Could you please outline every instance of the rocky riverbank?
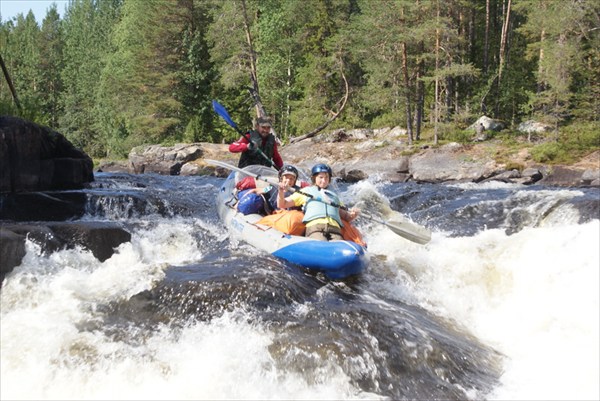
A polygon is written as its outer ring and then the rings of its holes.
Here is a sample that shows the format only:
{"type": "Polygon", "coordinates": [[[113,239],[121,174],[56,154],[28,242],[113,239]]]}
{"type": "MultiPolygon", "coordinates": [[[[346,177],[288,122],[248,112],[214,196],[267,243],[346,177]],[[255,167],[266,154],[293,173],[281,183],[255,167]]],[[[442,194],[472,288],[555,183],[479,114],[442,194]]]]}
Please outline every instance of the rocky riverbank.
{"type": "MultiPolygon", "coordinates": [[[[498,157],[504,151],[500,141],[493,140],[463,144],[451,143],[438,147],[411,148],[407,144],[405,133],[400,128],[376,130],[363,129],[335,131],[281,147],[281,153],[285,162],[308,169],[316,162],[323,162],[331,165],[336,175],[347,182],[356,182],[374,175],[393,182],[405,182],[409,181],[433,183],[455,182],[486,182],[492,180],[523,184],[539,183],[544,185],[569,187],[588,186],[600,187],[600,151],[593,152],[574,165],[545,165],[534,162],[526,148],[498,157]]],[[[163,147],[156,145],[139,147],[132,150],[127,163],[102,163],[96,171],[115,171],[135,173],[151,173],[182,175],[215,174],[214,168],[206,163],[203,159],[215,159],[236,164],[239,156],[228,152],[228,145],[203,143],[195,143],[163,147]]],[[[216,174],[225,173],[217,169],[216,174]]]]}

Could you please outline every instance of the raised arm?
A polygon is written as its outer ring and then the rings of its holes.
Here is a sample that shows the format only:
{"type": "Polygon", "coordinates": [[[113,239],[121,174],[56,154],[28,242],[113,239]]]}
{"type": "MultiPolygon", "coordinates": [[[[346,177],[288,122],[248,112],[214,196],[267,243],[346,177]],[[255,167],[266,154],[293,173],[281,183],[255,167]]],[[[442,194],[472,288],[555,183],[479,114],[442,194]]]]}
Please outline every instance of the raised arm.
{"type": "Polygon", "coordinates": [[[283,209],[290,208],[295,206],[295,202],[293,200],[287,199],[285,197],[285,193],[286,187],[283,185],[279,185],[278,189],[277,206],[279,209],[283,209]]]}

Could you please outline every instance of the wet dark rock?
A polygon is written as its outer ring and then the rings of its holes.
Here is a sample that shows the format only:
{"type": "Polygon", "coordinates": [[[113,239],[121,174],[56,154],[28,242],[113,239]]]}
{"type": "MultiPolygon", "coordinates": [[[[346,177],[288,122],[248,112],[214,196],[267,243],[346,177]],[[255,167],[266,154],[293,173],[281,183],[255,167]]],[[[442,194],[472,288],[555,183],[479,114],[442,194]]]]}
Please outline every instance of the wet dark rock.
{"type": "Polygon", "coordinates": [[[96,172],[117,173],[129,173],[129,167],[128,162],[116,161],[111,161],[107,162],[104,162],[100,164],[96,170],[96,172]]]}
{"type": "Polygon", "coordinates": [[[340,178],[344,181],[348,183],[355,183],[368,178],[368,176],[365,172],[361,170],[354,169],[349,171],[346,173],[343,169],[339,174],[340,178]]]}
{"type": "Polygon", "coordinates": [[[54,192],[38,192],[22,193],[0,194],[0,220],[15,221],[61,221],[78,218],[82,217],[85,212],[86,202],[86,194],[79,192],[58,191],[54,192]]]}
{"type": "Polygon", "coordinates": [[[6,230],[0,226],[0,281],[3,280],[4,276],[13,270],[15,266],[19,265],[22,259],[25,255],[25,235],[20,235],[10,230],[6,230]]]}
{"type": "Polygon", "coordinates": [[[583,173],[581,169],[572,168],[563,166],[553,166],[549,168],[548,167],[547,172],[544,176],[538,183],[543,185],[556,186],[573,187],[581,185],[583,173]]]}
{"type": "Polygon", "coordinates": [[[80,150],[76,148],[61,134],[48,128],[17,117],[7,116],[0,116],[0,193],[14,193],[36,191],[74,189],[83,188],[85,184],[93,181],[93,163],[90,157],[80,150]]]}
{"type": "Polygon", "coordinates": [[[600,169],[589,169],[585,170],[581,177],[581,182],[583,185],[592,186],[596,186],[596,187],[600,186],[600,169]]]}
{"type": "Polygon", "coordinates": [[[0,228],[0,280],[20,264],[25,253],[25,242],[27,238],[40,245],[43,254],[48,254],[61,249],[71,249],[78,245],[89,250],[99,261],[103,262],[111,257],[118,246],[123,243],[131,241],[131,234],[115,223],[97,222],[55,222],[44,224],[31,223],[25,224],[3,224],[0,228]]]}

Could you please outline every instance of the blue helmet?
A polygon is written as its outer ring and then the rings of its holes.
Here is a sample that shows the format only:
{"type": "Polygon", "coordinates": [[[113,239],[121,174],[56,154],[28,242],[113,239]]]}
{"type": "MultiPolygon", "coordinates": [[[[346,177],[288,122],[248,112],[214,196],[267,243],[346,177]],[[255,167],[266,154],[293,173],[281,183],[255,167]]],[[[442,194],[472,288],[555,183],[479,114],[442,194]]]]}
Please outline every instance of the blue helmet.
{"type": "Polygon", "coordinates": [[[328,173],[330,178],[332,177],[332,169],[326,164],[324,164],[320,163],[322,164],[317,164],[313,166],[311,172],[311,176],[313,176],[319,173],[324,172],[328,173]]]}

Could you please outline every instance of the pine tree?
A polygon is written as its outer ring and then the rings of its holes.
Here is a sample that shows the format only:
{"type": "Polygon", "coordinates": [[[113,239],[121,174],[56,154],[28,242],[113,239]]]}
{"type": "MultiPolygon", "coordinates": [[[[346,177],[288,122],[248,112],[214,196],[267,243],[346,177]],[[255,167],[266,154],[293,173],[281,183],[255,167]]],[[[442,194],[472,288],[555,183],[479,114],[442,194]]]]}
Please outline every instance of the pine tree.
{"type": "MultiPolygon", "coordinates": [[[[597,50],[591,50],[588,46],[598,35],[593,27],[597,21],[599,7],[583,2],[557,2],[546,0],[544,1],[531,1],[522,3],[517,10],[527,16],[527,21],[520,29],[530,40],[531,56],[537,60],[537,92],[531,92],[529,102],[533,117],[551,124],[555,127],[553,140],[558,140],[559,125],[572,116],[574,95],[578,92],[590,92],[583,88],[573,86],[577,65],[585,65],[586,58],[590,61],[598,54],[597,50]]],[[[598,71],[592,70],[591,74],[584,74],[591,78],[595,73],[598,78],[598,71]]]]}
{"type": "Polygon", "coordinates": [[[209,142],[222,140],[214,129],[214,113],[212,109],[212,89],[216,74],[210,56],[208,42],[206,37],[208,28],[211,22],[207,2],[197,0],[188,0],[181,5],[186,8],[189,17],[184,23],[181,42],[181,60],[178,74],[179,88],[176,96],[183,106],[183,121],[186,126],[182,139],[190,142],[205,141],[209,142]]]}
{"type": "Polygon", "coordinates": [[[113,130],[111,136],[127,140],[128,145],[148,143],[168,143],[182,138],[187,128],[192,139],[198,139],[201,130],[210,128],[209,124],[203,128],[196,110],[202,110],[201,115],[207,116],[209,92],[205,94],[200,103],[194,104],[194,91],[200,88],[209,88],[211,79],[210,64],[205,63],[207,69],[201,73],[198,69],[206,50],[201,26],[193,25],[205,22],[206,16],[196,22],[196,12],[203,13],[196,6],[201,3],[188,0],[158,0],[150,2],[125,1],[122,8],[122,18],[116,27],[113,37],[114,53],[108,57],[108,63],[102,77],[102,103],[105,114],[105,131],[113,130]],[[195,112],[195,120],[189,125],[195,112]]]}
{"type": "MultiPolygon", "coordinates": [[[[43,123],[39,110],[40,106],[39,95],[41,88],[42,75],[39,68],[41,57],[39,47],[40,29],[31,10],[25,17],[21,13],[16,16],[14,25],[9,22],[8,37],[6,41],[6,48],[2,50],[4,62],[11,76],[15,91],[22,106],[22,110],[18,113],[23,117],[43,123]]],[[[10,97],[10,91],[2,97],[10,97]]]]}
{"type": "Polygon", "coordinates": [[[113,27],[120,4],[120,0],[105,0],[98,2],[94,0],[75,0],[69,4],[63,22],[64,46],[63,50],[64,64],[61,75],[64,87],[60,103],[64,111],[59,121],[62,133],[73,143],[93,156],[103,156],[107,153],[100,139],[102,132],[99,128],[99,120],[102,116],[97,113],[97,100],[99,84],[99,78],[104,67],[107,55],[111,52],[110,43],[108,39],[113,27]]]}
{"type": "Polygon", "coordinates": [[[63,64],[63,56],[62,54],[63,42],[60,17],[57,11],[56,4],[54,4],[48,9],[47,14],[42,23],[39,46],[40,48],[40,64],[41,80],[40,84],[41,110],[47,125],[58,130],[58,120],[61,110],[59,101],[62,88],[62,81],[60,75],[63,64]]]}

